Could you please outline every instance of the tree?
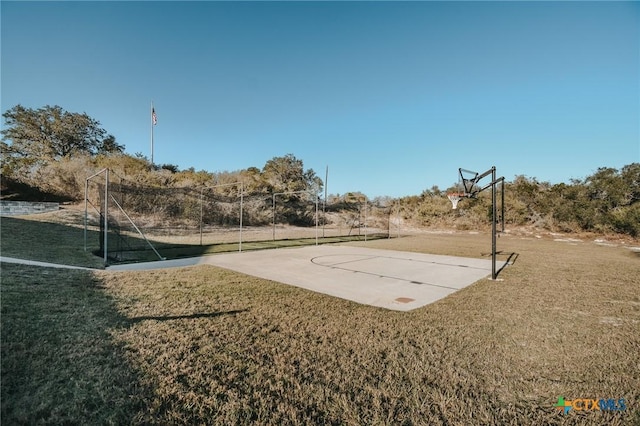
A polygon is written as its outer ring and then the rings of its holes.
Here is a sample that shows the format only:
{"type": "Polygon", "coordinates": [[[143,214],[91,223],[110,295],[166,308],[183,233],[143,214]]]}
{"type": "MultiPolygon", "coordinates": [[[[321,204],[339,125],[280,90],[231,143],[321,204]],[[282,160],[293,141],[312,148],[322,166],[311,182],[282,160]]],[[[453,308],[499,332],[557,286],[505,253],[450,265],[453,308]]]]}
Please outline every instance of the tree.
{"type": "Polygon", "coordinates": [[[167,170],[173,174],[178,173],[179,171],[179,167],[176,165],[168,163],[167,163],[159,166],[159,169],[162,170],[167,170]]]}
{"type": "Polygon", "coordinates": [[[304,170],[303,164],[302,160],[297,159],[293,154],[288,154],[283,157],[275,157],[267,162],[263,168],[262,173],[263,178],[273,192],[315,191],[317,195],[323,188],[322,180],[318,178],[312,169],[304,170]]]}
{"type": "Polygon", "coordinates": [[[107,135],[106,131],[100,127],[100,123],[86,114],[68,112],[59,106],[47,106],[37,109],[26,108],[21,105],[17,105],[3,113],[6,127],[2,132],[3,172],[14,171],[24,166],[29,167],[36,164],[43,164],[80,154],[119,153],[124,152],[124,146],[117,144],[114,135],[107,135]]]}
{"type": "Polygon", "coordinates": [[[120,153],[124,153],[125,147],[117,143],[115,137],[109,133],[102,141],[97,148],[97,154],[107,154],[120,153]]]}
{"type": "Polygon", "coordinates": [[[258,193],[267,191],[260,170],[256,167],[250,167],[244,170],[243,170],[238,173],[238,180],[242,182],[244,191],[247,193],[258,193]]]}
{"type": "Polygon", "coordinates": [[[601,167],[591,176],[586,179],[586,184],[588,188],[590,199],[602,212],[628,204],[627,192],[627,188],[619,173],[615,168],[601,167]]]}
{"type": "Polygon", "coordinates": [[[621,171],[621,177],[624,183],[626,190],[624,197],[628,202],[629,205],[640,202],[640,163],[633,163],[623,167],[621,171]]]}

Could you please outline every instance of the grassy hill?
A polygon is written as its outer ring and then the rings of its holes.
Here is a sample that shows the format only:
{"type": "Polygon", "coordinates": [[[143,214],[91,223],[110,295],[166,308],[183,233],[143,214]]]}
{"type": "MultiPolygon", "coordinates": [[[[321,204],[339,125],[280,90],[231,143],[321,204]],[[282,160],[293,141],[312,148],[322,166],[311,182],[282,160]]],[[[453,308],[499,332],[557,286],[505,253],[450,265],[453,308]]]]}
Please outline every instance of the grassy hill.
{"type": "MultiPolygon", "coordinates": [[[[198,202],[203,195],[213,202],[237,199],[242,181],[242,190],[247,200],[254,200],[247,204],[244,213],[247,225],[271,223],[271,194],[292,191],[316,191],[323,185],[312,170],[304,170],[302,161],[291,155],[273,158],[261,169],[254,167],[233,172],[212,172],[178,169],[169,165],[159,166],[151,165],[145,158],[120,155],[80,156],[50,163],[26,174],[4,175],[2,181],[2,199],[84,201],[85,178],[106,167],[111,170],[111,185],[118,185],[123,197],[127,197],[129,214],[156,214],[155,220],[178,223],[193,221],[198,212],[198,202]]],[[[619,169],[604,167],[584,179],[566,183],[552,184],[523,176],[516,176],[505,184],[505,222],[510,227],[530,227],[553,232],[594,232],[602,234],[622,234],[637,238],[640,234],[640,163],[632,163],[619,169]]],[[[340,214],[331,217],[353,222],[364,211],[378,211],[378,216],[392,216],[406,227],[439,228],[466,230],[488,228],[491,218],[491,202],[489,190],[478,194],[477,199],[464,199],[457,210],[452,210],[446,195],[448,191],[459,191],[453,186],[445,190],[433,187],[413,196],[399,198],[381,197],[372,200],[356,190],[345,194],[331,194],[326,201],[327,212],[340,214]]],[[[292,203],[278,218],[283,223],[313,225],[314,206],[303,194],[285,196],[281,201],[292,203]]],[[[231,220],[228,205],[225,212],[219,208],[210,212],[209,220],[224,225],[231,220]]],[[[97,188],[99,180],[91,183],[97,188]]]]}

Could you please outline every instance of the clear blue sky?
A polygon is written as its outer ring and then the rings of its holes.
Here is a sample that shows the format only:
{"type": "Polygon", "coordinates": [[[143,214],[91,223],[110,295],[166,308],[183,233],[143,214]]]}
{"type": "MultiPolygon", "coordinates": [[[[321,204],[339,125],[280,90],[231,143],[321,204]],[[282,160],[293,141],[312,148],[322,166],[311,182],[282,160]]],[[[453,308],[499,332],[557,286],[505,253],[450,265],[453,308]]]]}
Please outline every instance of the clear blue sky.
{"type": "Polygon", "coordinates": [[[159,121],[154,130],[154,162],[216,172],[263,166],[268,159],[292,153],[323,178],[329,165],[329,193],[363,192],[370,197],[416,195],[436,184],[442,190],[456,183],[458,167],[482,172],[493,166],[509,180],[520,174],[554,183],[584,178],[602,167],[620,167],[640,160],[640,2],[66,2],[1,2],[1,106],[3,112],[17,104],[33,108],[54,105],[93,116],[130,154],[141,153],[150,158],[150,104],[153,100],[159,121]]]}

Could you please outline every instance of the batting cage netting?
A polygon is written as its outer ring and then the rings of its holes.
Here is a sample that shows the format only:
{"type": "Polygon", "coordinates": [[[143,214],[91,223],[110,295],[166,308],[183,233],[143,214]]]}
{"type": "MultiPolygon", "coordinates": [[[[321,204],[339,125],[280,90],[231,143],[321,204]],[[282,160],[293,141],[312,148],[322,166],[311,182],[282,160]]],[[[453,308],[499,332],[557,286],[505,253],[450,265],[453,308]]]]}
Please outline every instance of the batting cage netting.
{"type": "Polygon", "coordinates": [[[145,261],[182,257],[225,251],[238,251],[262,248],[388,237],[393,223],[391,208],[374,204],[362,197],[354,199],[334,198],[330,204],[311,191],[268,193],[246,193],[241,182],[229,184],[197,187],[163,187],[144,185],[124,179],[105,169],[86,179],[85,194],[85,249],[103,257],[106,263],[145,261]],[[91,230],[92,237],[88,238],[87,230],[91,230]]]}

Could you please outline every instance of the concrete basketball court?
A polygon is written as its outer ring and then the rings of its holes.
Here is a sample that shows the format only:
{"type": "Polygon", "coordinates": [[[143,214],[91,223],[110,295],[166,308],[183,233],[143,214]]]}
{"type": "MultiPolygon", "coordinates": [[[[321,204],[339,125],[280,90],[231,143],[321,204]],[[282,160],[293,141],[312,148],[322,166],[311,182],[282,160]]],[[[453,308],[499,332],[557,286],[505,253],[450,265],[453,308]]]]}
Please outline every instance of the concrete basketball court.
{"type": "Polygon", "coordinates": [[[408,311],[430,304],[475,282],[491,275],[491,260],[436,255],[337,245],[320,245],[303,247],[220,254],[190,259],[180,259],[139,264],[119,265],[107,268],[112,271],[120,270],[149,269],[208,264],[353,301],[360,303],[393,310],[408,311]]]}

